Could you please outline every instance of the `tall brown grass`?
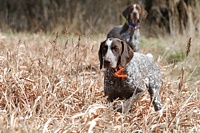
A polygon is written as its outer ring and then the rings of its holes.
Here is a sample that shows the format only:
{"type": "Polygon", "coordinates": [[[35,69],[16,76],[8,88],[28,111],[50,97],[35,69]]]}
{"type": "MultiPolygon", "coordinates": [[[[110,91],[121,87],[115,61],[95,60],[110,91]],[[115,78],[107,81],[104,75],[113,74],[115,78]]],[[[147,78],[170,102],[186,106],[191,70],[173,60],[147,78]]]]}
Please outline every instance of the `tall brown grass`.
{"type": "MultiPolygon", "coordinates": [[[[199,61],[199,42],[198,38],[192,40],[191,47],[189,55],[182,60],[170,64],[167,59],[174,52],[186,49],[186,45],[189,38],[180,37],[175,39],[171,38],[162,38],[158,39],[152,38],[142,38],[141,52],[145,53],[150,52],[154,55],[154,59],[160,67],[163,78],[163,85],[161,91],[162,102],[164,106],[163,110],[159,112],[155,112],[150,102],[149,94],[145,94],[135,103],[132,109],[132,113],[124,114],[116,112],[112,107],[112,103],[107,103],[103,91],[103,74],[99,69],[99,63],[97,54],[100,42],[104,39],[104,35],[93,36],[87,33],[87,36],[72,36],[67,34],[61,35],[27,34],[0,34],[0,131],[3,132],[128,132],[200,132],[200,106],[199,99],[200,83],[199,74],[200,70],[199,61]],[[179,48],[172,49],[175,44],[179,48]]],[[[118,100],[115,102],[124,102],[118,100]]]]}

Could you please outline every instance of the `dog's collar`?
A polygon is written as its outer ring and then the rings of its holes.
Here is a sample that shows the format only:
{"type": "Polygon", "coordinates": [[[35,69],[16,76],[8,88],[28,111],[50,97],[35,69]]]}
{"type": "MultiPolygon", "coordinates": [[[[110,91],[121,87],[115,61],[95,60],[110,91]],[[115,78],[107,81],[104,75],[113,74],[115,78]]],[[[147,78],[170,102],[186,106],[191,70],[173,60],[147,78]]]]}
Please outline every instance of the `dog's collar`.
{"type": "Polygon", "coordinates": [[[126,24],[127,24],[132,27],[135,28],[140,25],[138,24],[140,23],[132,23],[127,20],[129,19],[126,19],[126,24]]]}
{"type": "Polygon", "coordinates": [[[111,71],[113,74],[115,76],[119,78],[127,78],[127,75],[122,73],[122,71],[126,68],[123,67],[121,68],[115,69],[111,69],[111,71]]]}

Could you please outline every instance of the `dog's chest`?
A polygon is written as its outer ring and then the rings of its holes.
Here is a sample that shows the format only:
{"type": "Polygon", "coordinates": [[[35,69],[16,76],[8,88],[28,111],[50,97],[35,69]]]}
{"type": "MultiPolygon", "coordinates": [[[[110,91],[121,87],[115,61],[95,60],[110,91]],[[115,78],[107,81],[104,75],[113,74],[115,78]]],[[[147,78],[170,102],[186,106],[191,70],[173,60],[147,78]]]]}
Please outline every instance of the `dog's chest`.
{"type": "Polygon", "coordinates": [[[123,93],[124,92],[132,92],[137,88],[144,88],[145,86],[145,81],[141,80],[142,76],[141,74],[135,75],[133,75],[137,73],[131,72],[130,71],[127,75],[128,77],[126,79],[122,78],[115,77],[113,73],[108,69],[105,71],[104,84],[104,89],[107,91],[121,92],[123,93]]]}
{"type": "Polygon", "coordinates": [[[139,40],[140,34],[139,29],[135,29],[137,30],[132,31],[134,30],[128,30],[125,32],[121,34],[121,36],[123,39],[124,40],[127,42],[132,43],[136,40],[139,40]]]}

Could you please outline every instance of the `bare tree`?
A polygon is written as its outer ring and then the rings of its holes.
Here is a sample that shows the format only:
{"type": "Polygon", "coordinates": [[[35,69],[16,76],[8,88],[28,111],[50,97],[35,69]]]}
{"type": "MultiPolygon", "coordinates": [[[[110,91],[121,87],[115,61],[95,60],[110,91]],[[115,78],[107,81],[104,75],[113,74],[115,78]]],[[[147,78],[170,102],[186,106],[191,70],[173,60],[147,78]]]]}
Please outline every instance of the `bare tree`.
{"type": "Polygon", "coordinates": [[[200,16],[199,17],[198,13],[200,10],[200,1],[196,0],[150,0],[152,1],[146,0],[146,7],[149,13],[148,18],[148,20],[149,30],[155,33],[155,34],[162,33],[167,33],[165,32],[172,34],[188,32],[194,32],[198,34],[200,29],[199,30],[200,26],[199,24],[200,16]]]}

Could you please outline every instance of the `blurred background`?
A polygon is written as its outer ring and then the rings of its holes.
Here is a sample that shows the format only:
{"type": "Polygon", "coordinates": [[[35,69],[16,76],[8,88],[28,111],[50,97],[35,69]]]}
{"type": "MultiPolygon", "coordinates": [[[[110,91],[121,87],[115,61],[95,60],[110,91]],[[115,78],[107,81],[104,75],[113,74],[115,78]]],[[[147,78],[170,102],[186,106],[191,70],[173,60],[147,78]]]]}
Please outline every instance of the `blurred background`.
{"type": "Polygon", "coordinates": [[[134,3],[138,3],[144,7],[148,11],[148,16],[146,20],[142,23],[144,34],[151,36],[155,36],[168,34],[172,35],[188,33],[197,35],[199,34],[200,26],[199,22],[200,20],[200,0],[105,0],[107,1],[101,0],[0,0],[0,31],[3,32],[11,31],[14,32],[40,32],[40,31],[48,33],[53,32],[64,32],[66,29],[69,33],[80,34],[84,34],[89,31],[93,34],[106,33],[115,25],[123,24],[125,21],[121,13],[127,6],[134,3]]]}

